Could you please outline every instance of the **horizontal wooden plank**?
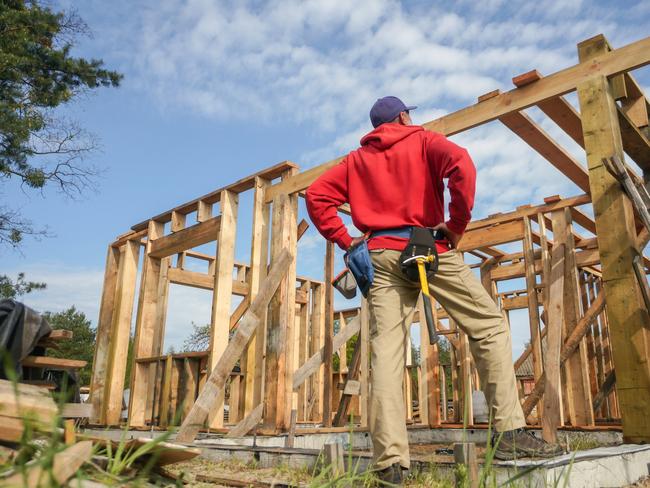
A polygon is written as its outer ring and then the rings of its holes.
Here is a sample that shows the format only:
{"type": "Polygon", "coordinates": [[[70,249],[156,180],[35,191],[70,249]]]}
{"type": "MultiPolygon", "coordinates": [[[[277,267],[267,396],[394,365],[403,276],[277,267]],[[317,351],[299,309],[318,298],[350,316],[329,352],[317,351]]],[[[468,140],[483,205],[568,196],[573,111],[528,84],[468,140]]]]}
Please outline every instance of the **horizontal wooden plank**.
{"type": "Polygon", "coordinates": [[[73,338],[74,334],[73,330],[59,329],[55,329],[45,336],[40,340],[55,341],[69,340],[73,338]]]}
{"type": "Polygon", "coordinates": [[[20,363],[25,367],[33,367],[57,370],[72,369],[81,369],[87,365],[87,361],[68,359],[57,358],[44,356],[28,356],[20,363]]]}
{"type": "Polygon", "coordinates": [[[93,405],[90,403],[64,403],[61,409],[61,417],[66,418],[89,418],[93,417],[93,405]]]}
{"type": "Polygon", "coordinates": [[[220,217],[218,216],[184,229],[169,235],[152,240],[150,249],[149,256],[155,258],[163,258],[216,240],[218,236],[220,225],[220,217]]]}
{"type": "Polygon", "coordinates": [[[484,227],[520,219],[525,216],[532,217],[539,213],[546,213],[568,207],[573,207],[583,205],[591,202],[590,196],[587,194],[577,196],[564,198],[553,202],[542,205],[527,207],[506,213],[502,213],[470,222],[467,227],[466,232],[484,227]]]}
{"type": "Polygon", "coordinates": [[[458,245],[458,250],[462,251],[466,251],[486,246],[490,246],[512,242],[523,239],[523,222],[519,220],[514,221],[474,230],[470,230],[465,233],[458,245]]]}
{"type": "MultiPolygon", "coordinates": [[[[519,262],[517,263],[497,266],[491,270],[490,274],[491,280],[500,281],[517,278],[525,277],[525,267],[523,262],[519,262]]],[[[587,249],[585,250],[576,251],[576,262],[579,267],[592,266],[600,263],[598,249],[587,249]]],[[[540,274],[542,270],[541,260],[536,259],[535,264],[535,270],[536,274],[540,274]]]]}

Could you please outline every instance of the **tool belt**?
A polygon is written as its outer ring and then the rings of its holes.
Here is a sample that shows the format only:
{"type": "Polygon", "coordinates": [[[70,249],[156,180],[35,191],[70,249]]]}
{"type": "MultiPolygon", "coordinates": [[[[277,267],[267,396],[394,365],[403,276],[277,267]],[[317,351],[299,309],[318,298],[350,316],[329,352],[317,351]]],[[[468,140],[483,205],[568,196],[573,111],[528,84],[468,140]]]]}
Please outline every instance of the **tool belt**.
{"type": "Polygon", "coordinates": [[[427,278],[431,278],[438,269],[438,254],[436,244],[436,232],[429,228],[412,226],[374,231],[370,237],[376,237],[386,235],[397,237],[409,238],[407,245],[400,256],[399,262],[402,273],[411,281],[418,282],[419,278],[416,257],[426,257],[433,256],[433,259],[426,262],[425,266],[427,273],[427,278]]]}

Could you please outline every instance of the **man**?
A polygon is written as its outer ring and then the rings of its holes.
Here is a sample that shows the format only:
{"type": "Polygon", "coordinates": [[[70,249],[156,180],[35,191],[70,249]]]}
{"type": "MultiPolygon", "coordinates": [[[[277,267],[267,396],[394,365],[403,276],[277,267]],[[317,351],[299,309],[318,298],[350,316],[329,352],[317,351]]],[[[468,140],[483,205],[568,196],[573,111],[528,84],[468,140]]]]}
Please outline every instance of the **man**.
{"type": "Polygon", "coordinates": [[[420,283],[409,281],[400,269],[399,257],[407,242],[408,231],[412,226],[431,228],[442,232],[447,239],[435,241],[439,257],[439,269],[430,281],[430,292],[468,336],[470,346],[491,411],[495,430],[501,433],[497,456],[503,458],[558,455],[562,449],[543,442],[524,431],[525,419],[519,402],[513,366],[509,329],[497,306],[455,249],[470,219],[474,200],[476,170],[466,150],[438,134],[412,124],[409,112],[417,107],[408,107],[396,97],[386,97],[376,101],[369,114],[374,130],[362,138],[360,148],[348,154],[343,161],[320,176],[306,191],[308,213],[322,235],[347,250],[366,239],[374,270],[374,280],[368,294],[371,328],[371,392],[370,431],[373,442],[375,465],[382,480],[400,483],[410,463],[404,406],[401,391],[405,361],[405,343],[420,290],[420,283]],[[346,202],[350,204],[353,223],[365,235],[353,239],[337,213],[337,207],[346,202]],[[444,223],[444,178],[450,194],[449,219],[444,223]]]}

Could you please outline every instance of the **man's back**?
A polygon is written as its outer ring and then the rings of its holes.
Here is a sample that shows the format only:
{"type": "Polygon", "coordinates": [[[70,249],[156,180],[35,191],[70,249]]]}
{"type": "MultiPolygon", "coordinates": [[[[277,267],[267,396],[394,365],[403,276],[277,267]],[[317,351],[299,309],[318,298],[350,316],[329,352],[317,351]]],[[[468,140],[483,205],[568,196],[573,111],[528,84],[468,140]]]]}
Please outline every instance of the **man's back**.
{"type": "MultiPolygon", "coordinates": [[[[362,139],[360,148],[350,153],[343,162],[331,169],[309,188],[306,198],[310,215],[320,230],[344,247],[345,243],[336,238],[342,231],[339,218],[326,211],[333,204],[350,203],[353,222],[357,228],[363,232],[407,226],[432,227],[444,221],[444,178],[449,178],[449,187],[452,194],[452,204],[450,208],[450,222],[460,234],[469,220],[474,196],[475,170],[473,164],[466,151],[439,134],[424,130],[421,126],[387,123],[381,125],[362,139]]],[[[388,236],[373,238],[368,244],[371,249],[382,248],[401,249],[404,245],[404,239],[388,236]]]]}

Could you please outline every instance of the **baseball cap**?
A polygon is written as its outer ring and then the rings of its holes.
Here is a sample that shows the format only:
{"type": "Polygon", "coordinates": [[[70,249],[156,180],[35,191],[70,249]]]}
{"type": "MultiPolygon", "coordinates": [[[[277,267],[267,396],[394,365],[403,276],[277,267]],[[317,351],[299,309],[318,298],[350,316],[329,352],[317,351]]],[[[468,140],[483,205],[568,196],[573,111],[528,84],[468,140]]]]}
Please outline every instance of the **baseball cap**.
{"type": "Polygon", "coordinates": [[[389,122],[396,118],[401,112],[416,109],[416,106],[407,106],[398,98],[394,96],[387,96],[377,100],[374,104],[370,111],[370,118],[372,124],[375,128],[384,123],[389,122]]]}

